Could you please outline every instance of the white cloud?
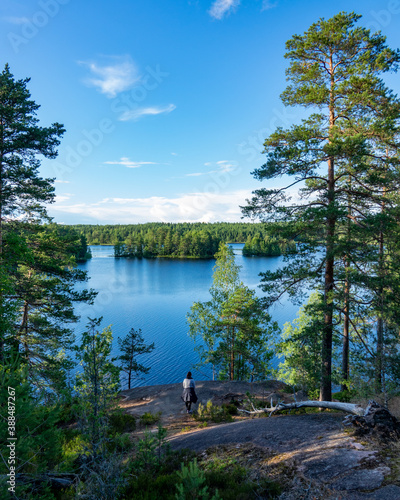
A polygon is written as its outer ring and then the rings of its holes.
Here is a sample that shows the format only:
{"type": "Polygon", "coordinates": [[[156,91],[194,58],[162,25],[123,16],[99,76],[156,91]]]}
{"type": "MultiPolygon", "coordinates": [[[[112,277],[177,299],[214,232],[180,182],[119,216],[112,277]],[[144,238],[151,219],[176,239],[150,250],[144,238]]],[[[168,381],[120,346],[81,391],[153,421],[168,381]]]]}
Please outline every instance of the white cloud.
{"type": "Polygon", "coordinates": [[[132,110],[126,111],[119,117],[119,121],[135,121],[139,119],[144,116],[151,115],[156,115],[160,114],[169,113],[176,109],[176,107],[174,104],[170,104],[166,106],[141,107],[132,110]]]}
{"type": "Polygon", "coordinates": [[[261,11],[262,10],[263,11],[268,10],[274,8],[278,5],[278,3],[277,1],[267,0],[263,0],[262,5],[261,11]]]}
{"type": "Polygon", "coordinates": [[[61,203],[69,200],[73,195],[74,194],[69,193],[65,193],[63,194],[57,194],[55,200],[56,203],[61,203]]]}
{"type": "Polygon", "coordinates": [[[213,18],[217,19],[221,19],[227,14],[231,12],[236,9],[236,7],[240,4],[240,0],[215,0],[210,9],[209,13],[213,18]]]}
{"type": "Polygon", "coordinates": [[[108,161],[104,162],[104,164],[113,165],[120,165],[124,166],[128,168],[139,168],[144,165],[158,165],[158,163],[154,162],[143,161],[141,162],[133,161],[126,157],[122,157],[119,161],[108,161]]]}
{"type": "MultiPolygon", "coordinates": [[[[229,173],[233,171],[238,168],[238,166],[237,162],[232,162],[225,160],[221,160],[223,161],[218,161],[213,165],[215,165],[216,169],[210,170],[205,172],[201,172],[191,173],[186,174],[186,177],[192,177],[222,173],[229,173]]],[[[213,164],[212,162],[207,162],[203,164],[206,166],[212,166],[213,164]]]]}
{"type": "Polygon", "coordinates": [[[56,178],[55,183],[65,184],[69,184],[70,182],[71,181],[63,180],[57,180],[56,178]]]}
{"type": "Polygon", "coordinates": [[[232,162],[224,160],[222,161],[218,161],[217,164],[222,172],[230,172],[237,168],[238,166],[236,162],[232,162]]]}
{"type": "Polygon", "coordinates": [[[140,81],[140,76],[137,67],[130,56],[111,56],[106,59],[112,60],[108,63],[103,65],[96,62],[79,62],[88,67],[93,76],[85,79],[85,83],[90,86],[93,86],[108,97],[113,98],[119,93],[127,90],[140,81]]]}
{"type": "Polygon", "coordinates": [[[146,198],[107,198],[95,203],[85,203],[66,205],[56,203],[49,208],[49,212],[55,213],[65,219],[67,214],[81,215],[85,219],[89,218],[106,223],[140,223],[153,221],[170,222],[207,222],[224,221],[233,222],[242,220],[239,205],[245,205],[245,200],[251,196],[251,190],[240,190],[228,192],[199,192],[183,194],[173,198],[155,196],[146,198]]]}

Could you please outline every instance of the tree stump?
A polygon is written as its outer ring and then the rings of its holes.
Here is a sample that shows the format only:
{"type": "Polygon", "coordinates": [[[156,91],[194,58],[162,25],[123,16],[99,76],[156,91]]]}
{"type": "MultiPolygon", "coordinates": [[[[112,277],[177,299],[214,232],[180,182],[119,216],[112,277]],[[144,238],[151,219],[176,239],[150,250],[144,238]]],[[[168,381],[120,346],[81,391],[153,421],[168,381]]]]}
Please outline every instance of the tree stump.
{"type": "Polygon", "coordinates": [[[374,435],[380,439],[388,441],[389,440],[400,439],[400,422],[384,407],[373,401],[369,401],[364,416],[356,415],[348,415],[342,423],[346,426],[354,426],[356,435],[360,436],[369,434],[370,435],[374,435]]]}

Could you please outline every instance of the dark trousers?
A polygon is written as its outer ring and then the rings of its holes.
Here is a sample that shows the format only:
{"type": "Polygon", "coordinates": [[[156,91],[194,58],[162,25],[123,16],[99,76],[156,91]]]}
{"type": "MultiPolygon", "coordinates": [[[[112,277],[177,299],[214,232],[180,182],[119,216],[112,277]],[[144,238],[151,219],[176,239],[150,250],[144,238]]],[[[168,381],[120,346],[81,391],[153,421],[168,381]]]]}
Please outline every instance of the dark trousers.
{"type": "Polygon", "coordinates": [[[191,401],[187,401],[185,402],[186,408],[189,412],[191,410],[191,406],[192,402],[191,401]]]}

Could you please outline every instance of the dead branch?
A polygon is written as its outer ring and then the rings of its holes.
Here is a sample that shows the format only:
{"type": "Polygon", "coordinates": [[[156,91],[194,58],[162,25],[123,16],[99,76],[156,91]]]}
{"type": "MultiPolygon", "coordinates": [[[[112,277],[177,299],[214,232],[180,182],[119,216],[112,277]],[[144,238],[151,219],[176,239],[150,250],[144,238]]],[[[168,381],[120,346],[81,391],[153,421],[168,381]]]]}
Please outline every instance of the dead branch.
{"type": "Polygon", "coordinates": [[[271,417],[271,415],[275,413],[283,410],[287,410],[300,408],[305,407],[311,407],[331,409],[342,411],[355,415],[364,416],[366,411],[366,410],[357,404],[337,402],[323,401],[317,401],[309,400],[307,401],[303,401],[292,403],[288,403],[280,402],[274,407],[269,408],[267,407],[256,410],[253,406],[253,411],[243,410],[245,409],[239,409],[239,411],[249,414],[269,413],[271,417]]]}

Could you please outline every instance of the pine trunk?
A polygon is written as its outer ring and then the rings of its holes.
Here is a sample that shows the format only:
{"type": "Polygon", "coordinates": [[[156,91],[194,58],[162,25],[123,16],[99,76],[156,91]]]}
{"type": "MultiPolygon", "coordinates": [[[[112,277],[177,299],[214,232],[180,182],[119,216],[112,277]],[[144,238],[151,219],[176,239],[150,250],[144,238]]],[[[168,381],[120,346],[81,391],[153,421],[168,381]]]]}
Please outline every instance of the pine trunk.
{"type": "MultiPolygon", "coordinates": [[[[320,390],[320,401],[331,401],[332,397],[331,385],[332,363],[333,316],[333,296],[334,270],[334,248],[335,226],[336,221],[335,214],[335,198],[334,157],[329,157],[327,162],[328,164],[328,177],[327,192],[328,204],[326,224],[327,224],[326,243],[326,258],[324,288],[324,303],[325,307],[324,316],[324,325],[322,341],[322,360],[320,390]]],[[[330,91],[329,114],[329,133],[335,125],[334,80],[334,75],[333,58],[331,54],[330,63],[331,87],[330,91]]]]}

